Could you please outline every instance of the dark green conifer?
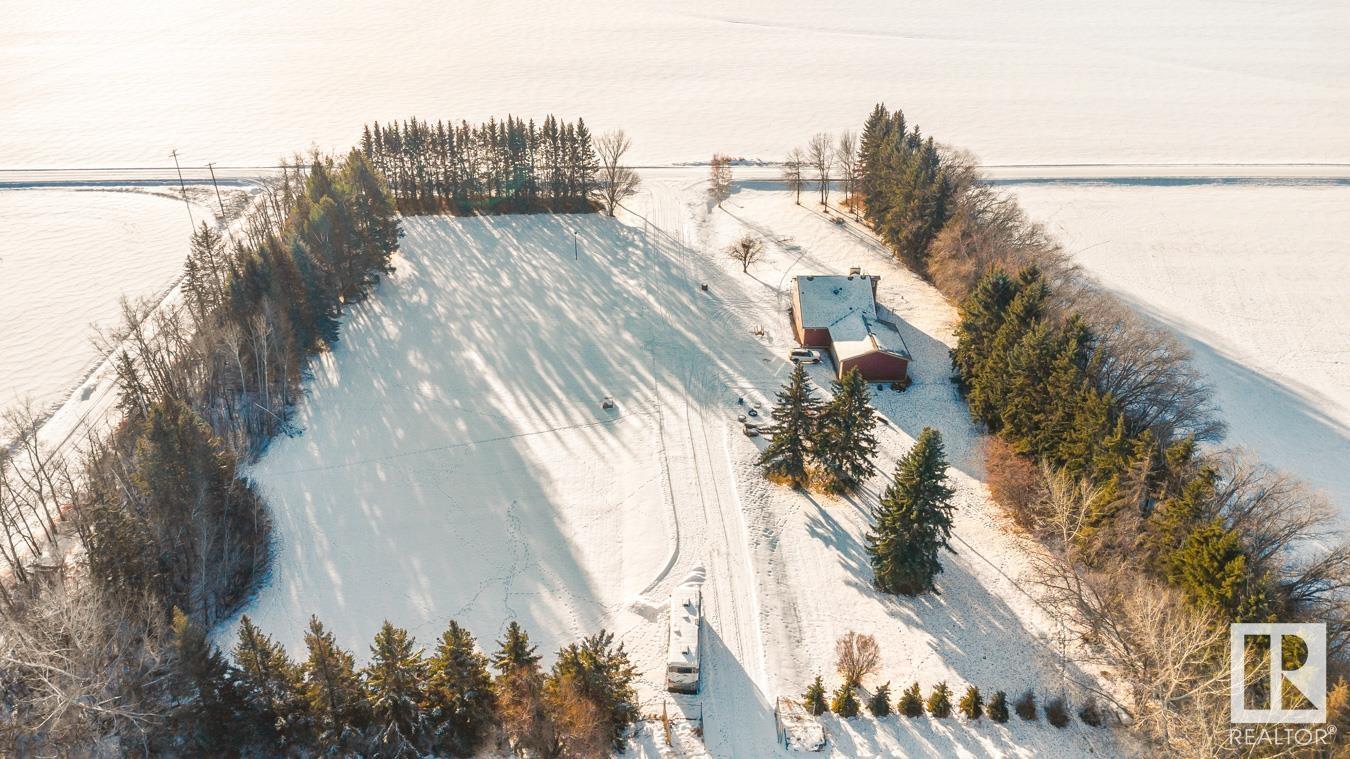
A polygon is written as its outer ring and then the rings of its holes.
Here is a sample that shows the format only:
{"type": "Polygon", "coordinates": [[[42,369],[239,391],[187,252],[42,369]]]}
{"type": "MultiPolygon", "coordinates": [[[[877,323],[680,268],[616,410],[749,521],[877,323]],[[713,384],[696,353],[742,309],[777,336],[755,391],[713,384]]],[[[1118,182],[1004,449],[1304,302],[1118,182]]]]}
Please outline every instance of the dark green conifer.
{"type": "Polygon", "coordinates": [[[926,703],[926,710],[930,716],[941,719],[949,717],[951,713],[951,705],[950,700],[951,692],[949,687],[944,680],[935,686],[926,703]]]}
{"type": "Polygon", "coordinates": [[[832,492],[849,492],[859,487],[864,480],[877,472],[873,460],[876,454],[877,442],[873,431],[877,422],[876,413],[871,405],[867,382],[855,367],[833,383],[833,396],[820,414],[814,453],[826,479],[826,487],[832,492]]]}
{"type": "Polygon", "coordinates": [[[936,430],[925,428],[914,446],[898,463],[893,479],[880,502],[873,509],[873,525],[867,536],[867,550],[871,558],[876,586],[887,593],[914,595],[935,590],[934,579],[942,570],[938,555],[941,549],[951,550],[948,543],[951,533],[954,489],[950,486],[946,474],[947,465],[940,435],[936,430]]]}
{"type": "Polygon", "coordinates": [[[919,683],[914,681],[902,694],[897,706],[900,713],[907,717],[918,717],[923,715],[924,711],[924,706],[919,683]]]}
{"type": "Polygon", "coordinates": [[[427,701],[426,709],[434,745],[455,756],[472,756],[481,744],[494,722],[494,699],[486,656],[477,650],[473,636],[452,619],[428,662],[427,701]]]}
{"type": "Polygon", "coordinates": [[[827,707],[826,698],[826,693],[821,675],[817,675],[815,679],[802,695],[802,704],[811,715],[818,716],[826,711],[827,707]]]}
{"type": "Polygon", "coordinates": [[[785,387],[777,393],[778,403],[771,413],[774,424],[767,431],[771,436],[769,444],[758,459],[769,475],[787,480],[795,487],[805,485],[807,478],[807,468],[821,405],[814,395],[802,365],[796,364],[785,387]]]}

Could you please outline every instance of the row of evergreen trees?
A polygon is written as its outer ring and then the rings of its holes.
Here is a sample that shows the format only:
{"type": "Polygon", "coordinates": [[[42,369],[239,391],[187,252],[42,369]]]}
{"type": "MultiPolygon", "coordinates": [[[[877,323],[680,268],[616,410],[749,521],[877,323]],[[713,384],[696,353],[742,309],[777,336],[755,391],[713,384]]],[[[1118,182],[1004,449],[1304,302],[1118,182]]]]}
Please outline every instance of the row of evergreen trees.
{"type": "Polygon", "coordinates": [[[1260,621],[1271,613],[1273,600],[1264,578],[1256,573],[1239,532],[1205,509],[1219,483],[1217,470],[1198,455],[1193,438],[1159,442],[1151,429],[1134,424],[1111,395],[1097,390],[1088,373],[1093,362],[1102,360],[1093,336],[1079,317],[1057,318],[1049,306],[1052,291],[1038,269],[1028,268],[1013,276],[997,270],[988,272],[961,305],[958,341],[951,358],[972,413],[1020,453],[1029,455],[1093,486],[1076,547],[1084,556],[1131,557],[1142,567],[1176,586],[1198,606],[1215,610],[1232,621],[1260,621]]]}
{"type": "Polygon", "coordinates": [[[360,148],[377,170],[385,176],[401,210],[406,213],[435,213],[589,212],[596,209],[591,197],[597,188],[599,161],[590,131],[582,118],[571,124],[548,115],[541,124],[510,116],[476,125],[411,120],[364,126],[360,148]]]}
{"type": "Polygon", "coordinates": [[[877,104],[866,120],[859,144],[857,188],[866,219],[906,265],[920,274],[925,274],[929,248],[955,210],[955,199],[959,184],[943,160],[940,150],[931,137],[924,137],[917,125],[910,129],[901,110],[890,113],[883,104],[877,104]]]}
{"type": "MultiPolygon", "coordinates": [[[[909,718],[917,718],[926,715],[938,719],[947,719],[956,711],[969,722],[986,717],[999,724],[1007,723],[1011,715],[1007,694],[1000,689],[986,702],[979,688],[970,684],[953,709],[951,688],[943,681],[934,686],[925,700],[917,681],[906,688],[892,707],[889,682],[878,686],[866,700],[866,708],[876,718],[886,717],[894,712],[909,718]]],[[[802,695],[802,704],[811,715],[818,716],[830,710],[842,718],[855,718],[861,711],[861,706],[854,688],[842,684],[827,700],[823,679],[818,676],[802,695]]],[[[1068,726],[1070,718],[1069,703],[1062,697],[1056,696],[1045,702],[1044,711],[1048,722],[1059,729],[1068,726]]],[[[1088,697],[1077,710],[1079,718],[1086,726],[1099,727],[1106,725],[1107,716],[1094,698],[1088,697]]],[[[1023,721],[1035,721],[1039,717],[1035,691],[1027,690],[1016,701],[1013,709],[1023,721]]]]}
{"type": "Polygon", "coordinates": [[[375,756],[398,759],[432,756],[471,756],[489,747],[508,747],[519,755],[588,759],[624,749],[627,731],[638,715],[632,683],[636,673],[623,647],[604,631],[562,648],[551,670],[545,672],[526,632],[513,621],[490,657],[478,649],[474,636],[452,619],[428,656],[408,632],[386,621],[372,640],[369,662],[361,668],[317,618],[311,618],[305,635],[306,659],[294,662],[280,644],[243,617],[231,661],[210,644],[202,628],[177,611],[173,623],[172,649],[179,662],[173,686],[180,703],[172,715],[173,728],[189,752],[202,755],[335,756],[375,756]]]}

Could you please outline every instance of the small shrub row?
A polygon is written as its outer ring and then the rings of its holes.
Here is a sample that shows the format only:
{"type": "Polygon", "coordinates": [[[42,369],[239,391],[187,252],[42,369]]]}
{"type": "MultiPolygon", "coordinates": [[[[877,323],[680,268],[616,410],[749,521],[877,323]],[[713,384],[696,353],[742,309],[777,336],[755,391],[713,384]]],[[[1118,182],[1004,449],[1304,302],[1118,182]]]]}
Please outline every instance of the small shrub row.
{"type": "MultiPolygon", "coordinates": [[[[868,710],[874,717],[886,717],[894,711],[906,717],[914,718],[926,715],[940,719],[950,718],[953,710],[951,689],[945,681],[936,684],[925,700],[918,682],[914,682],[903,691],[893,709],[890,702],[891,686],[889,682],[878,687],[865,702],[868,710]]],[[[839,686],[827,699],[822,677],[818,676],[802,695],[802,703],[810,714],[818,716],[829,710],[844,718],[852,718],[860,713],[862,706],[853,687],[846,683],[839,686]]],[[[970,684],[955,708],[966,720],[973,721],[985,716],[998,723],[1006,723],[1010,716],[1007,694],[1000,689],[986,702],[978,687],[970,684]]],[[[1038,721],[1040,711],[1044,711],[1047,722],[1058,728],[1067,727],[1072,718],[1069,702],[1062,696],[1052,697],[1039,708],[1035,692],[1028,688],[1013,702],[1012,709],[1023,721],[1038,721]]],[[[1102,727],[1106,721],[1106,714],[1094,698],[1089,697],[1076,712],[1081,722],[1092,727],[1102,727]]]]}

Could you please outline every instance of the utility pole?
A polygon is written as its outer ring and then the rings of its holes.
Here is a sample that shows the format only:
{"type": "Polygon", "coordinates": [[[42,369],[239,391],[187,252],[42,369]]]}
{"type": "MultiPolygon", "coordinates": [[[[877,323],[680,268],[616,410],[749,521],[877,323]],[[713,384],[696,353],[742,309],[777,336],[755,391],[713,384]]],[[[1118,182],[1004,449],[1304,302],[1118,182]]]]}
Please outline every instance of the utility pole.
{"type": "Polygon", "coordinates": [[[577,231],[573,229],[574,241],[574,260],[579,261],[579,247],[577,235],[577,231]]]}
{"type": "Polygon", "coordinates": [[[180,184],[180,190],[189,214],[191,226],[195,230],[195,220],[192,213],[191,206],[186,195],[185,185],[181,171],[176,150],[176,148],[171,151],[171,155],[174,160],[180,184]]]}
{"type": "Polygon", "coordinates": [[[220,209],[222,222],[224,220],[226,213],[223,204],[214,172],[214,163],[210,161],[207,165],[210,173],[220,209]]]}

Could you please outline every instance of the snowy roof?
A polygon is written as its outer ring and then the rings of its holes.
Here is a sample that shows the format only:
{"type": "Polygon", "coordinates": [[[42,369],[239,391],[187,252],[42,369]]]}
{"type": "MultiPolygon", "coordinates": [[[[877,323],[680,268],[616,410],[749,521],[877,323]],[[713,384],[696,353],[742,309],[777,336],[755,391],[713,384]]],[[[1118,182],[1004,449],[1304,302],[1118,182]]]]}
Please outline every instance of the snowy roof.
{"type": "Polygon", "coordinates": [[[803,328],[827,328],[849,314],[856,313],[874,319],[876,315],[872,277],[858,274],[845,275],[802,275],[794,278],[793,285],[797,292],[797,303],[801,312],[797,315],[803,328]]]}
{"type": "Polygon", "coordinates": [[[842,361],[875,352],[885,352],[908,358],[909,354],[903,338],[895,328],[874,318],[869,318],[857,312],[850,312],[828,327],[832,346],[838,360],[842,361]]]}
{"type": "Polygon", "coordinates": [[[670,636],[667,666],[680,666],[697,667],[699,663],[699,633],[701,617],[701,591],[705,576],[705,569],[700,565],[693,568],[682,584],[676,587],[672,592],[670,610],[670,636]]]}

